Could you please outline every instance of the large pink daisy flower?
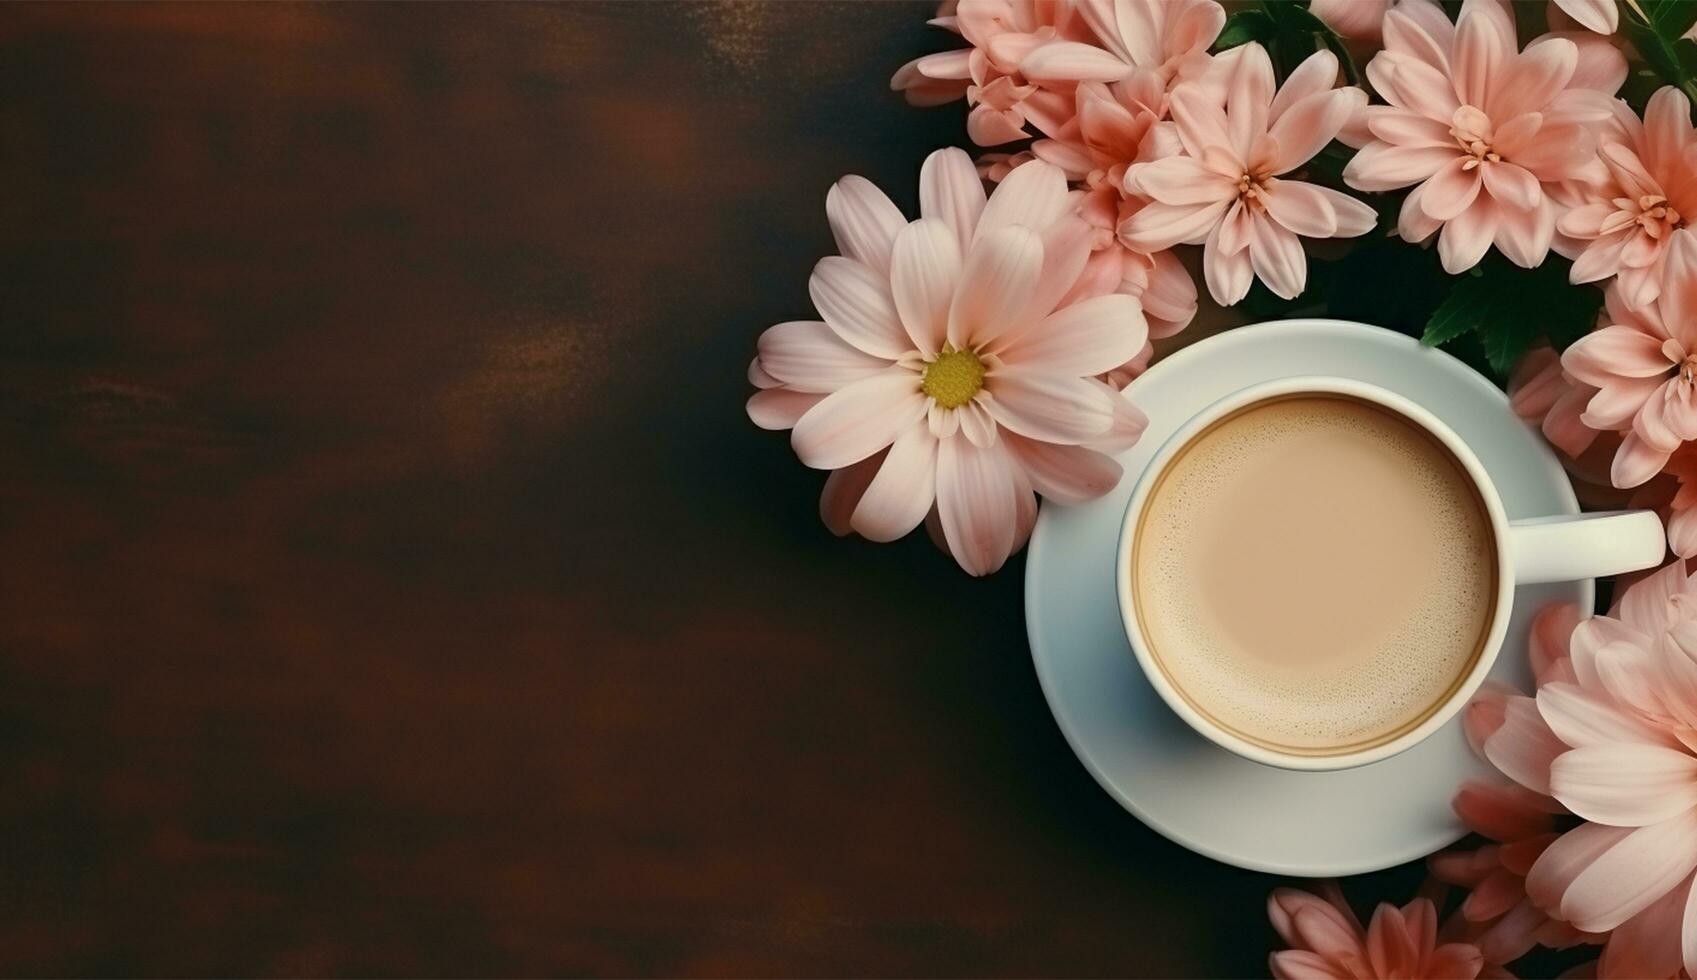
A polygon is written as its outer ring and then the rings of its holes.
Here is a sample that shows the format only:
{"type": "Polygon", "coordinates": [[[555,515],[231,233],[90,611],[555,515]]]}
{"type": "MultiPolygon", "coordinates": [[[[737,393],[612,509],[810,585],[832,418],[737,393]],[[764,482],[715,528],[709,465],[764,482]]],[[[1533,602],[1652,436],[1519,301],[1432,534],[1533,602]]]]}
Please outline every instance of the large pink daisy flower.
{"type": "Polygon", "coordinates": [[[1312,55],[1277,90],[1270,58],[1259,44],[1250,43],[1218,56],[1216,73],[1208,82],[1181,84],[1171,95],[1172,114],[1184,152],[1128,169],[1125,190],[1153,201],[1130,216],[1120,228],[1120,237],[1130,246],[1152,254],[1180,243],[1204,243],[1204,273],[1211,295],[1224,306],[1241,300],[1257,276],[1276,294],[1287,299],[1299,295],[1306,284],[1307,261],[1299,238],[1354,237],[1372,229],[1377,217],[1370,207],[1340,192],[1286,176],[1323,149],[1366,101],[1360,88],[1334,88],[1338,70],[1337,58],[1326,50],[1312,55]]]}
{"type": "Polygon", "coordinates": [[[1581,73],[1581,48],[1568,38],[1545,36],[1519,52],[1510,8],[1493,0],[1467,0],[1455,25],[1430,0],[1407,0],[1384,14],[1384,48],[1367,66],[1368,79],[1390,105],[1366,109],[1365,122],[1372,137],[1345,168],[1345,181],[1359,190],[1384,191],[1418,184],[1403,205],[1398,231],[1406,240],[1423,241],[1439,232],[1438,248],[1445,270],[1455,274],[1474,266],[1493,243],[1514,263],[1531,269],[1544,261],[1554,236],[1558,208],[1547,192],[1561,182],[1581,178],[1596,162],[1595,126],[1611,117],[1610,101],[1603,92],[1582,86],[1592,81],[1591,65],[1581,73]]]}
{"type": "Polygon", "coordinates": [[[907,225],[870,183],[858,182],[857,204],[832,221],[844,254],[820,260],[809,286],[822,320],[780,323],[762,334],[755,370],[767,386],[750,400],[749,413],[763,427],[792,429],[792,444],[805,465],[839,472],[837,493],[854,498],[848,526],[872,540],[893,540],[913,530],[933,508],[949,552],[972,575],[993,572],[1023,543],[1036,513],[1035,492],[1067,504],[1098,496],[1117,484],[1121,467],[1107,454],[1132,444],[1145,419],[1111,387],[1094,377],[1131,360],[1144,346],[1147,332],[1137,301],[1126,295],[1106,295],[1061,306],[1089,256],[1089,228],[1075,213],[1062,172],[1038,160],[1015,169],[987,200],[973,164],[963,152],[951,149],[932,154],[920,176],[924,217],[907,225]]]}

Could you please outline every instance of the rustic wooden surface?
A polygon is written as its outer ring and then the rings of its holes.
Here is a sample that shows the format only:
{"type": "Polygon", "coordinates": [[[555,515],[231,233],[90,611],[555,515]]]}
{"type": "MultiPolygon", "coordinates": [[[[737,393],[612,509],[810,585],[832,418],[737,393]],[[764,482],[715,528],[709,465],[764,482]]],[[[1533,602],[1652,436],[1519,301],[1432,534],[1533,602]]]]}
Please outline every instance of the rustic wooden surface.
{"type": "Polygon", "coordinates": [[[0,744],[0,970],[10,974],[1243,975],[1265,970],[1267,878],[1196,858],[1141,826],[1099,790],[1065,745],[1043,702],[1023,637],[1021,560],[988,581],[968,580],[920,536],[890,547],[832,539],[815,516],[820,478],[743,416],[744,370],[760,328],[807,312],[806,273],[830,247],[822,197],[842,172],[871,176],[911,209],[918,161],[963,136],[959,109],[910,110],[886,89],[895,66],[948,40],[922,25],[930,4],[690,5],[57,6],[0,8],[0,744]]]}

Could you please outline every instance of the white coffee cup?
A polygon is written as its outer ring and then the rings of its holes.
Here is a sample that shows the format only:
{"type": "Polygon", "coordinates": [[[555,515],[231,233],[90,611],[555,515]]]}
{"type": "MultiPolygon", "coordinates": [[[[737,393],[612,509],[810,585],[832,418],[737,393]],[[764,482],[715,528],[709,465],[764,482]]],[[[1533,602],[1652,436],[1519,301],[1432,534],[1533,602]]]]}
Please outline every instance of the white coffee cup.
{"type": "Polygon", "coordinates": [[[1466,704],[1489,673],[1501,649],[1510,618],[1516,585],[1574,580],[1629,572],[1658,565],[1667,552],[1661,519],[1652,511],[1631,511],[1509,520],[1491,478],[1472,450],[1454,431],[1411,400],[1373,385],[1343,378],[1314,376],[1282,379],[1246,388],[1211,404],[1178,429],[1158,450],[1136,483],[1122,525],[1116,561],[1117,592],[1122,621],[1135,656],[1153,688],[1179,717],[1212,742],[1253,761],[1292,770],[1319,771],[1350,768],[1382,760],[1416,745],[1447,723],[1466,704]],[[1459,685],[1418,724],[1391,739],[1362,749],[1334,754],[1295,754],[1253,742],[1221,726],[1201,712],[1177,689],[1153,653],[1133,603],[1133,549],[1140,520],[1162,473],[1196,437],[1225,417],[1262,401],[1306,394],[1343,396],[1379,405],[1423,429],[1449,451],[1475,486],[1490,524],[1495,556],[1497,593],[1481,650],[1459,685]]]}

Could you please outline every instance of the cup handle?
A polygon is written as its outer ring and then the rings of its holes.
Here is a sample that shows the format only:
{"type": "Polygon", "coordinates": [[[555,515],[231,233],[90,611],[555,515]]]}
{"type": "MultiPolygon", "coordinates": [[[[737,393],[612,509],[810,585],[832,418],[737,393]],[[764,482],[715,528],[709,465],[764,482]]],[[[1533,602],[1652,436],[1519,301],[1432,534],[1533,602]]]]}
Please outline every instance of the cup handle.
{"type": "Polygon", "coordinates": [[[1510,551],[1516,584],[1529,584],[1576,580],[1640,570],[1660,564],[1666,552],[1665,532],[1660,518],[1653,511],[1635,510],[1538,518],[1510,522],[1510,551]]]}

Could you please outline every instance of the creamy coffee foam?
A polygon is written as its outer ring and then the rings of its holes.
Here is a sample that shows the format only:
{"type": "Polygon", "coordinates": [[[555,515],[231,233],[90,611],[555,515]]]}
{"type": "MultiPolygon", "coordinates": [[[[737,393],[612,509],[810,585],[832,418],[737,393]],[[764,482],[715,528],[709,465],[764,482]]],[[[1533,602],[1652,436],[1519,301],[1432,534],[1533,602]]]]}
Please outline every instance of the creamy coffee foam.
{"type": "Polygon", "coordinates": [[[1153,653],[1175,688],[1201,713],[1240,736],[1282,751],[1317,754],[1354,751],[1396,736],[1419,722],[1451,693],[1477,658],[1494,611],[1497,569],[1492,529],[1478,492],[1456,460],[1428,433],[1383,407],[1339,396],[1305,395],[1255,404],[1206,430],[1167,467],[1145,509],[1131,558],[1138,613],[1153,653]]]}

